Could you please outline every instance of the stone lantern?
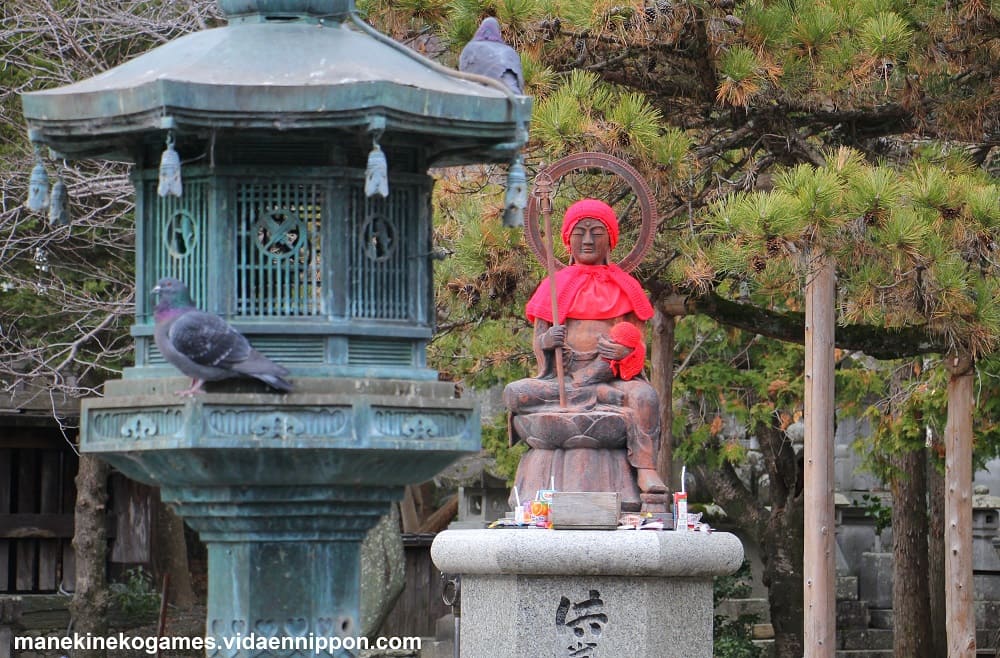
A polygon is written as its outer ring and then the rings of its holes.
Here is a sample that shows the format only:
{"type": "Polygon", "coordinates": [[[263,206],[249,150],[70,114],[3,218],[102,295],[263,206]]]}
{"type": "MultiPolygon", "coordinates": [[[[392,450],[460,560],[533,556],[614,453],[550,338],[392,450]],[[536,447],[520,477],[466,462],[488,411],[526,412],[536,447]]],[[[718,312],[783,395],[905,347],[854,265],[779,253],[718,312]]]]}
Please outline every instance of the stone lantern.
{"type": "MultiPolygon", "coordinates": [[[[208,635],[217,642],[219,655],[257,655],[220,646],[227,639],[254,633],[258,638],[348,637],[360,634],[358,548],[364,536],[408,484],[425,481],[461,454],[479,449],[479,411],[426,365],[425,349],[434,327],[430,166],[516,161],[530,119],[530,99],[514,95],[496,82],[446,69],[379,34],[356,16],[352,0],[218,0],[229,25],[184,36],[88,80],[23,96],[30,139],[64,159],[105,158],[131,161],[136,197],[136,270],[135,365],[105,386],[105,396],[82,404],[81,447],[136,479],[154,485],[206,542],[209,553],[208,635]],[[153,342],[151,286],[164,275],[182,279],[200,308],[221,315],[243,333],[257,349],[291,370],[294,392],[280,395],[253,381],[231,380],[208,385],[207,392],[187,401],[173,394],[187,382],[162,359],[153,342]]],[[[300,655],[280,648],[267,655],[300,655]]]]}

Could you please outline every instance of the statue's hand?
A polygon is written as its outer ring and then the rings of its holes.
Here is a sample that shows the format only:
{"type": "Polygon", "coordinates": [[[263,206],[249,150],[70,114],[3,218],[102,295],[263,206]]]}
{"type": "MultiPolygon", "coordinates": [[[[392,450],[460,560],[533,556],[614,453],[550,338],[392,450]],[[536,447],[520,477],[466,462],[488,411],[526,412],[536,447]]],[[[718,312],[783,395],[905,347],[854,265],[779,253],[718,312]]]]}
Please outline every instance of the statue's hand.
{"type": "Polygon", "coordinates": [[[602,335],[598,338],[597,347],[598,354],[605,359],[614,360],[621,360],[633,352],[633,348],[617,343],[613,341],[605,335],[602,335]]]}
{"type": "Polygon", "coordinates": [[[542,349],[549,350],[564,346],[565,341],[565,334],[566,330],[564,325],[558,325],[550,328],[540,337],[540,344],[542,349]]]}

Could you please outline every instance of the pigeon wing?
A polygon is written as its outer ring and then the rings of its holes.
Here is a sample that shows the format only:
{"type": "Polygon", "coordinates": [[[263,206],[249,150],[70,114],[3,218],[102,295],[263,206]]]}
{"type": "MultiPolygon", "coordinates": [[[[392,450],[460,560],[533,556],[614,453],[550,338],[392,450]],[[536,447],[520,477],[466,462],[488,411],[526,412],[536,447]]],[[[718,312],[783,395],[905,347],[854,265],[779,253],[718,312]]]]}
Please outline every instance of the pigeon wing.
{"type": "Polygon", "coordinates": [[[251,348],[247,339],[221,318],[213,314],[197,311],[191,311],[178,318],[169,329],[168,338],[174,349],[198,365],[228,369],[247,360],[251,353],[251,348]]]}
{"type": "Polygon", "coordinates": [[[509,46],[503,43],[488,41],[471,41],[464,47],[459,60],[459,70],[466,72],[477,74],[503,81],[516,92],[520,94],[523,90],[524,82],[521,60],[517,52],[509,46]],[[510,79],[512,75],[516,82],[516,87],[510,79]]]}

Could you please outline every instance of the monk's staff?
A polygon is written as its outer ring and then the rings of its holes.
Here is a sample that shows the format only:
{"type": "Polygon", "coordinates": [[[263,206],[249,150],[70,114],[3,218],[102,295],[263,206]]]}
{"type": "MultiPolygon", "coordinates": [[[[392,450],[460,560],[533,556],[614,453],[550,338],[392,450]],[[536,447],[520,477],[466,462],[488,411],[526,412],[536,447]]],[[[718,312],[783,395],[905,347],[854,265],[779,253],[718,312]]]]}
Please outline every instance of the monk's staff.
{"type": "MultiPolygon", "coordinates": [[[[544,220],[546,259],[546,266],[548,271],[552,313],[552,328],[559,326],[556,280],[556,271],[551,225],[552,204],[550,195],[551,183],[545,180],[539,181],[540,175],[536,180],[536,191],[539,197],[540,207],[544,220]]],[[[565,386],[564,366],[562,358],[562,346],[558,346],[553,354],[557,379],[560,407],[564,408],[567,406],[565,386]]]]}

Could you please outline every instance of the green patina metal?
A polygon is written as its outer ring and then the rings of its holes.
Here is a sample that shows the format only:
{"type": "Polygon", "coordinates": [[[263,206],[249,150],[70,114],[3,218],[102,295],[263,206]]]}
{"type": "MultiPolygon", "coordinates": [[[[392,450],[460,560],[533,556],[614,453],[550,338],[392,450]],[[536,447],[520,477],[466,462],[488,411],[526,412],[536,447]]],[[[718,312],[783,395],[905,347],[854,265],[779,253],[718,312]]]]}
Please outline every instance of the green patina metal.
{"type": "MultiPolygon", "coordinates": [[[[22,97],[31,140],[66,159],[111,158],[133,162],[137,235],[135,365],[105,387],[105,397],[84,401],[80,445],[136,479],[155,484],[209,545],[208,631],[221,645],[208,655],[249,656],[259,652],[222,648],[224,639],[256,632],[258,637],[350,636],[375,630],[360,628],[359,543],[407,484],[427,480],[459,455],[479,449],[479,411],[426,366],[425,347],[433,332],[431,166],[512,161],[526,139],[531,100],[428,62],[361,24],[351,0],[218,0],[230,24],[182,37],[88,80],[22,97]],[[154,346],[151,286],[164,275],[185,281],[199,307],[225,317],[261,351],[291,370],[294,392],[280,396],[249,380],[220,381],[193,400],[172,395],[183,382],[154,346]],[[182,159],[182,196],[158,196],[158,168],[168,140],[182,159]],[[368,153],[378,143],[388,163],[388,197],[364,194],[368,153]]],[[[291,649],[271,651],[274,656],[300,655],[291,649]]]]}
{"type": "MultiPolygon", "coordinates": [[[[23,101],[32,139],[67,158],[110,157],[132,160],[137,198],[137,287],[144,292],[161,276],[172,275],[186,281],[200,306],[227,318],[265,354],[289,365],[295,375],[437,377],[425,365],[424,348],[433,328],[430,251],[430,165],[509,161],[524,141],[531,100],[445,74],[345,23],[352,2],[233,0],[220,5],[238,19],[227,26],[188,35],[90,79],[59,88],[26,94],[23,101]],[[156,182],[159,159],[169,133],[185,165],[183,197],[157,197],[156,182]],[[375,135],[389,160],[390,197],[366,199],[363,193],[365,161],[375,135]]],[[[153,348],[150,299],[138,294],[135,365],[127,377],[168,375],[153,348]]]]}
{"type": "MultiPolygon", "coordinates": [[[[427,164],[459,164],[465,162],[508,161],[520,145],[518,127],[530,117],[530,100],[442,73],[354,28],[352,24],[317,19],[315,14],[304,12],[293,16],[261,14],[227,26],[187,35],[93,78],[59,88],[24,94],[23,103],[32,138],[67,156],[118,156],[135,160],[140,167],[152,164],[142,155],[143,146],[155,146],[157,163],[166,129],[175,129],[182,159],[206,155],[212,135],[248,146],[257,143],[262,158],[280,148],[283,160],[298,152],[319,159],[343,160],[352,146],[371,147],[362,137],[369,127],[384,131],[383,147],[394,142],[419,146],[427,164]],[[339,147],[331,154],[314,141],[330,142],[339,147]]],[[[217,142],[214,151],[221,157],[226,149],[217,142]]],[[[290,0],[276,3],[285,7],[300,4],[290,0]]]]}
{"type": "MultiPolygon", "coordinates": [[[[423,352],[433,326],[430,215],[431,178],[423,174],[399,173],[392,177],[392,192],[388,198],[363,196],[363,171],[328,165],[312,167],[276,167],[268,161],[256,168],[246,164],[185,168],[183,196],[156,196],[156,170],[144,170],[136,179],[143,230],[138,243],[141,289],[165,275],[185,280],[198,306],[229,318],[259,350],[301,376],[379,376],[436,379],[436,373],[427,368],[423,352]]],[[[142,296],[137,300],[136,367],[127,371],[126,377],[165,376],[173,371],[158,354],[152,340],[152,300],[142,296]]]]}

